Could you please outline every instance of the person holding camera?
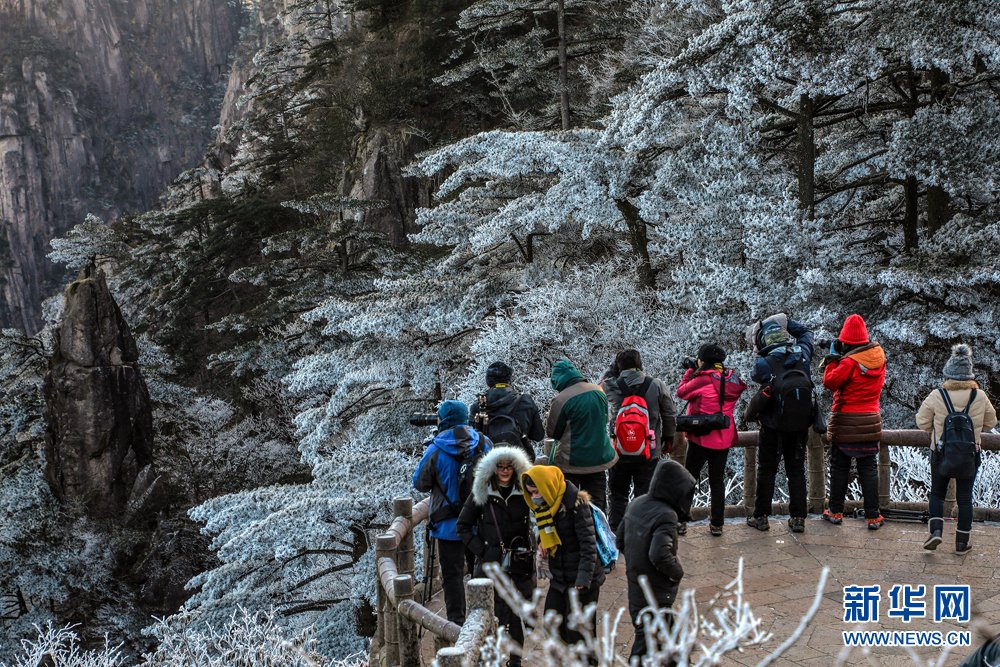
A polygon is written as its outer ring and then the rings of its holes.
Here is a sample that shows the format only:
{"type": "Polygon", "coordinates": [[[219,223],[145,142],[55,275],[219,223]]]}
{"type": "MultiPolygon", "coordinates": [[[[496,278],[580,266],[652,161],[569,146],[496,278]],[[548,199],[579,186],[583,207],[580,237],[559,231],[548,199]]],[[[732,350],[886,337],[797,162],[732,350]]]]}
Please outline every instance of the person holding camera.
{"type": "Polygon", "coordinates": [[[834,392],[833,403],[826,436],[832,444],[830,452],[830,496],[829,507],[823,514],[823,519],[839,525],[842,521],[852,459],[856,460],[858,477],[861,485],[868,530],[877,530],[884,522],[879,506],[877,460],[881,437],[880,395],[885,381],[886,357],[883,348],[876,342],[870,342],[865,322],[861,316],[852,313],[846,320],[836,341],[831,344],[830,351],[823,360],[823,382],[825,387],[834,392]]]}
{"type": "Polygon", "coordinates": [[[438,411],[438,430],[433,439],[425,443],[426,451],[413,476],[414,487],[421,492],[430,492],[429,516],[430,534],[437,542],[448,621],[461,625],[465,622],[465,591],[464,586],[465,548],[455,527],[469,489],[463,489],[465,469],[490,450],[491,444],[487,438],[468,426],[468,408],[460,401],[449,400],[442,403],[438,411]]]}
{"type": "Polygon", "coordinates": [[[513,370],[502,362],[498,361],[489,365],[486,374],[487,393],[480,396],[477,402],[469,406],[470,414],[474,415],[470,423],[486,435],[496,446],[503,442],[523,449],[531,463],[535,461],[536,453],[530,441],[542,441],[545,437],[545,431],[539,409],[530,394],[515,391],[511,386],[513,370]]]}
{"type": "MultiPolygon", "coordinates": [[[[531,467],[528,458],[518,446],[495,446],[477,464],[471,494],[463,507],[456,526],[459,537],[476,556],[474,577],[484,577],[483,564],[489,562],[498,563],[524,598],[531,600],[535,586],[535,555],[531,537],[530,511],[521,489],[521,478],[531,467]]],[[[495,595],[495,613],[499,625],[505,626],[510,637],[522,647],[524,640],[524,629],[520,618],[507,604],[500,595],[495,595]]],[[[512,651],[508,667],[518,667],[521,663],[521,652],[512,651]]]]}
{"type": "MultiPolygon", "coordinates": [[[[691,506],[697,483],[695,478],[676,461],[664,459],[657,463],[648,493],[633,500],[630,504],[616,538],[616,546],[625,557],[628,586],[628,604],[635,631],[635,637],[630,657],[645,656],[647,650],[642,611],[651,612],[639,581],[640,576],[646,576],[658,607],[668,610],[674,602],[684,571],[677,557],[679,527],[688,520],[691,506]]],[[[672,615],[668,614],[667,621],[672,624],[672,615]]]]}
{"type": "Polygon", "coordinates": [[[808,431],[813,422],[813,402],[810,364],[814,353],[813,332],[805,326],[780,313],[750,327],[747,334],[757,354],[751,379],[763,387],[754,401],[763,396],[762,408],[759,414],[757,492],[753,515],[747,518],[747,525],[763,531],[769,529],[768,518],[771,514],[775,480],[780,460],[784,459],[789,498],[789,530],[798,533],[804,532],[807,509],[807,487],[805,473],[805,454],[808,431]]]}
{"type": "Polygon", "coordinates": [[[953,474],[956,482],[956,499],[958,507],[958,522],[956,534],[956,553],[962,556],[971,550],[970,538],[973,515],[973,489],[981,458],[980,447],[981,433],[998,425],[997,413],[988,396],[979,387],[974,376],[971,347],[959,344],[952,347],[952,352],[943,369],[945,380],[941,387],[931,392],[922,403],[916,416],[917,427],[931,434],[931,487],[929,497],[929,535],[923,546],[926,550],[935,550],[942,541],[944,503],[948,485],[953,474]],[[952,461],[943,461],[942,450],[953,445],[958,455],[953,462],[966,465],[951,466],[952,461]],[[966,467],[965,474],[951,468],[966,467]],[[963,455],[968,457],[968,461],[960,460],[963,455]]]}
{"type": "Polygon", "coordinates": [[[645,494],[660,456],[669,450],[675,431],[676,408],[666,384],[661,380],[644,374],[640,353],[632,348],[618,352],[613,367],[618,370],[618,376],[606,376],[601,385],[610,405],[610,414],[616,418],[609,420],[609,434],[620,459],[608,472],[609,510],[609,523],[612,530],[617,532],[630,498],[645,494]],[[638,424],[643,445],[630,446],[629,438],[634,434],[630,424],[638,424]]]}
{"type": "MultiPolygon", "coordinates": [[[[737,402],[747,386],[733,369],[725,369],[723,365],[727,355],[724,349],[715,344],[705,344],[699,349],[697,360],[685,359],[682,365],[687,369],[677,390],[678,399],[688,401],[688,415],[722,413],[729,417],[729,426],[724,429],[714,430],[704,435],[689,434],[685,468],[698,481],[702,470],[707,462],[711,501],[710,533],[714,536],[722,536],[725,511],[725,470],[730,448],[738,441],[738,435],[733,414],[737,402]]],[[[681,534],[687,533],[682,523],[681,534]]]]}
{"type": "Polygon", "coordinates": [[[542,559],[547,559],[551,580],[544,607],[545,611],[554,610],[564,618],[559,632],[564,642],[571,645],[582,640],[582,634],[567,627],[572,609],[570,602],[570,589],[577,589],[581,608],[598,601],[601,587],[606,577],[597,549],[597,537],[590,495],[567,480],[558,467],[535,465],[521,476],[523,494],[534,514],[539,536],[539,552],[542,559]]]}
{"type": "Polygon", "coordinates": [[[611,444],[607,431],[608,411],[608,399],[601,387],[586,381],[582,374],[567,360],[560,360],[552,367],[551,380],[553,389],[559,392],[553,399],[546,420],[546,435],[555,440],[549,458],[549,463],[560,468],[568,481],[589,494],[592,503],[606,513],[607,509],[607,470],[617,462],[618,456],[611,444]]]}

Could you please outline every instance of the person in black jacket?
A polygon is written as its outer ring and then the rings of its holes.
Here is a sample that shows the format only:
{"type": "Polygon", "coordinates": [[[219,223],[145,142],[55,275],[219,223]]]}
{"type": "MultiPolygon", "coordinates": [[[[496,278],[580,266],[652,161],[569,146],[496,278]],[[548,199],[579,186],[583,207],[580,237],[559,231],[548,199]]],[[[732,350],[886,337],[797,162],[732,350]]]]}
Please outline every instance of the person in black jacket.
{"type": "Polygon", "coordinates": [[[469,405],[470,424],[474,425],[475,415],[483,412],[490,418],[484,432],[496,445],[504,443],[521,447],[527,455],[530,462],[534,463],[536,455],[532,442],[544,440],[545,432],[539,409],[529,394],[517,392],[511,387],[512,369],[502,362],[496,361],[489,366],[486,373],[486,381],[488,388],[483,406],[478,402],[469,405]]]}
{"type": "Polygon", "coordinates": [[[635,630],[635,639],[630,656],[645,656],[646,642],[641,612],[648,604],[639,582],[639,576],[646,575],[659,607],[666,609],[672,606],[684,573],[677,556],[677,526],[688,520],[696,484],[695,478],[682,466],[673,460],[665,459],[658,462],[647,494],[634,499],[628,507],[616,540],[618,549],[625,556],[629,607],[635,630]]]}
{"type": "MultiPolygon", "coordinates": [[[[474,572],[474,577],[484,577],[483,564],[488,562],[503,563],[505,551],[532,549],[530,511],[523,495],[520,483],[521,476],[532,466],[523,451],[519,447],[499,446],[494,448],[477,463],[472,492],[462,510],[456,526],[459,536],[476,558],[474,572]]],[[[524,632],[521,620],[500,596],[495,595],[495,613],[499,625],[505,626],[510,637],[520,645],[524,643],[524,632]]],[[[515,563],[507,574],[523,597],[531,601],[535,586],[534,561],[533,555],[525,564],[515,563]]],[[[521,655],[515,651],[510,658],[509,667],[518,667],[521,663],[521,655]]]]}
{"type": "Polygon", "coordinates": [[[571,610],[569,591],[573,588],[577,590],[581,607],[598,602],[600,589],[605,580],[605,573],[597,551],[596,532],[589,494],[566,481],[559,467],[536,465],[521,477],[523,493],[534,513],[539,534],[541,556],[547,560],[552,579],[545,602],[545,610],[554,610],[564,618],[559,632],[564,642],[574,644],[583,639],[581,634],[567,627],[571,610]]]}

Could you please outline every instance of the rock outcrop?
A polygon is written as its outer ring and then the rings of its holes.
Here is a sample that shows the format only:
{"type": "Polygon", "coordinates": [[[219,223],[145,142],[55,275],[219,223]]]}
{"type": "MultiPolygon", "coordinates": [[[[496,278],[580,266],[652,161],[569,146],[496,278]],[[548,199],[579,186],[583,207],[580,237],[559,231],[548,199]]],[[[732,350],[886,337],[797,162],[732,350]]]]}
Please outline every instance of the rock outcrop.
{"type": "Polygon", "coordinates": [[[56,334],[56,343],[44,389],[47,413],[46,454],[46,478],[55,495],[62,501],[79,501],[97,515],[125,517],[129,500],[145,494],[155,477],[151,472],[153,445],[152,407],[148,391],[138,367],[138,350],[131,332],[109,290],[103,272],[92,265],[83,269],[66,291],[64,315],[56,334]],[[137,479],[144,488],[135,490],[137,479]]]}
{"type": "Polygon", "coordinates": [[[41,301],[57,291],[62,279],[46,259],[49,241],[92,213],[105,221],[152,208],[161,192],[182,172],[198,163],[213,135],[228,78],[230,54],[237,42],[243,9],[240,4],[221,0],[177,0],[169,3],[144,0],[0,0],[0,171],[0,325],[33,333],[40,328],[41,301]]]}

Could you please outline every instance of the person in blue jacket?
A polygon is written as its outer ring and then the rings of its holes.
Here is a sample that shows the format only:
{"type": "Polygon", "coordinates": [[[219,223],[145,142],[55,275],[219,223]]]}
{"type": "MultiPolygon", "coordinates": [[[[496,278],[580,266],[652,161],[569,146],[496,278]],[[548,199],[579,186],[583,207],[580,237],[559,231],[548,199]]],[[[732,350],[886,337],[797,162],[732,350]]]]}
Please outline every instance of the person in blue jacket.
{"type": "Polygon", "coordinates": [[[472,464],[477,453],[489,452],[491,444],[487,438],[468,425],[468,408],[461,401],[444,401],[438,409],[438,432],[433,439],[425,443],[426,451],[413,477],[414,487],[421,492],[430,492],[429,519],[431,536],[436,539],[442,576],[442,583],[448,620],[462,626],[465,620],[465,593],[463,580],[465,559],[465,547],[458,534],[456,524],[465,499],[462,495],[462,464],[472,464]]]}

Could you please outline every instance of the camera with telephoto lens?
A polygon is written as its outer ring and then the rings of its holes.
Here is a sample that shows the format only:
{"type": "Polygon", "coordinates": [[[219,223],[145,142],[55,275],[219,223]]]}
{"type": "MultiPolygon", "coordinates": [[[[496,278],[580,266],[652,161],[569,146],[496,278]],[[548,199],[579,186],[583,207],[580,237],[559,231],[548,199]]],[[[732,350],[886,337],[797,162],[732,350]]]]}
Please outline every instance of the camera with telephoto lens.
{"type": "Polygon", "coordinates": [[[438,425],[439,421],[438,415],[435,413],[424,413],[414,412],[409,418],[409,422],[411,425],[419,427],[434,426],[438,425]]]}
{"type": "Polygon", "coordinates": [[[687,356],[682,358],[680,364],[681,368],[686,369],[696,370],[699,365],[698,359],[687,356]]]}

